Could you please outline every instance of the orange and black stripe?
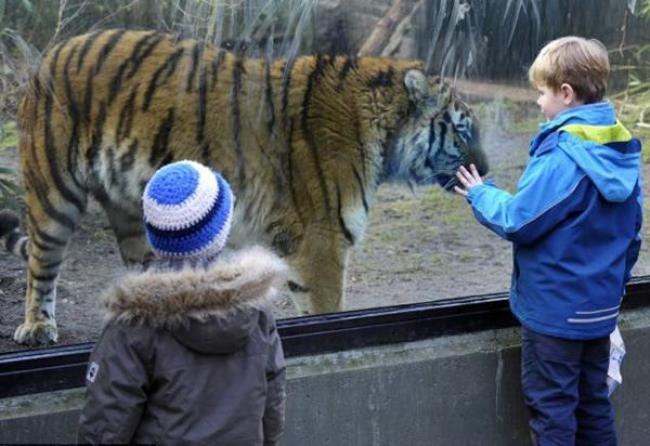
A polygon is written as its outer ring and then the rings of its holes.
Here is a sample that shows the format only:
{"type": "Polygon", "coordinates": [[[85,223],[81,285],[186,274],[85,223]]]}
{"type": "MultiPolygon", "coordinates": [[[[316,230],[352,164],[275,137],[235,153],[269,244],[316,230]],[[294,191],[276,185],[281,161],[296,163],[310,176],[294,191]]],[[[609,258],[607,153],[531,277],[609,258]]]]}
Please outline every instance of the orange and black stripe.
{"type": "Polygon", "coordinates": [[[301,129],[305,136],[308,147],[310,151],[315,168],[319,184],[323,195],[324,203],[327,215],[330,215],[332,207],[330,198],[321,161],[319,157],[318,148],[312,129],[308,122],[309,118],[309,112],[311,105],[311,100],[315,83],[323,76],[326,61],[320,54],[315,57],[315,65],[312,71],[308,76],[306,88],[303,99],[301,111],[301,129]]]}
{"type": "Polygon", "coordinates": [[[109,89],[108,104],[111,105],[115,99],[124,81],[133,77],[143,61],[155,48],[163,39],[162,36],[156,33],[152,33],[146,35],[136,43],[130,56],[120,64],[114,76],[109,82],[109,89]],[[126,71],[130,68],[129,72],[126,71]]]}
{"type": "Polygon", "coordinates": [[[174,108],[169,108],[167,111],[167,115],[160,124],[155,135],[154,140],[149,159],[149,163],[152,168],[158,168],[162,163],[160,161],[170,156],[168,149],[170,136],[174,124],[175,116],[175,112],[174,108]]]}
{"type": "Polygon", "coordinates": [[[167,79],[173,75],[184,52],[184,48],[181,47],[168,56],[167,60],[155,71],[145,92],[143,103],[142,111],[148,111],[154,94],[159,85],[163,84],[167,79]]]}

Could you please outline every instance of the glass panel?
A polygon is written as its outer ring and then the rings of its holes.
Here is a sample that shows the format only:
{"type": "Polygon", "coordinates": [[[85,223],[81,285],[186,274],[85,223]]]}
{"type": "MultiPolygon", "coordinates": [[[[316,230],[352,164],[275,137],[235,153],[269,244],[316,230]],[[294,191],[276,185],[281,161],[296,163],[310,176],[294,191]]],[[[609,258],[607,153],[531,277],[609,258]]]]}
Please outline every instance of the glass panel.
{"type": "MultiPolygon", "coordinates": [[[[155,53],[153,47],[109,43],[103,53],[88,49],[83,62],[76,54],[60,60],[58,74],[96,63],[94,94],[86,95],[85,81],[67,85],[80,105],[89,99],[95,126],[103,95],[110,88],[127,103],[129,82],[114,82],[121,65],[154,94],[164,89],[172,100],[193,94],[198,105],[202,92],[214,99],[201,114],[200,108],[182,109],[175,114],[175,122],[188,122],[187,131],[171,125],[167,150],[190,150],[199,159],[198,119],[205,119],[204,133],[224,135],[210,140],[207,151],[230,150],[213,163],[233,183],[240,212],[233,237],[238,241],[267,243],[291,261],[290,287],[282,289],[274,307],[278,317],[293,317],[312,307],[308,291],[312,292],[318,312],[365,308],[505,291],[510,284],[511,246],[478,224],[462,198],[443,190],[457,164],[434,157],[413,161],[414,153],[436,153],[443,141],[449,146],[454,137],[467,142],[471,132],[456,119],[456,130],[444,123],[444,111],[435,117],[432,136],[430,115],[448,101],[433,80],[423,99],[417,81],[405,88],[405,60],[419,61],[415,66],[431,77],[440,75],[456,89],[452,96],[468,103],[480,124],[480,144],[491,166],[487,177],[512,192],[527,162],[529,142],[543,118],[536,103],[537,94],[527,83],[527,69],[543,44],[559,36],[576,35],[598,38],[608,47],[612,69],[608,95],[628,129],[645,143],[648,139],[650,1],[594,0],[587,9],[581,1],[497,0],[133,0],[39,2],[27,0],[0,3],[0,207],[16,209],[22,215],[16,118],[20,95],[42,52],[73,36],[101,29],[153,29],[196,41],[207,46],[190,46],[176,64],[171,58],[137,74],[136,62],[155,53]],[[220,65],[218,48],[238,56],[220,65]],[[261,201],[277,211],[273,218],[262,214],[261,201]],[[252,194],[245,191],[261,177],[265,183],[252,194]],[[164,83],[174,73],[187,82],[164,83]],[[237,159],[249,181],[242,185],[237,159]],[[303,305],[296,308],[292,295],[303,305]],[[386,60],[363,59],[378,56],[386,60]]],[[[99,296],[107,284],[126,273],[110,224],[97,201],[92,200],[72,239],[57,284],[57,318],[60,344],[97,339],[101,322],[99,296]]],[[[0,351],[18,348],[10,338],[23,320],[27,267],[18,257],[0,255],[0,351]]],[[[650,257],[644,244],[634,275],[650,275],[650,257]]],[[[55,146],[70,147],[71,129],[55,128],[55,146]]],[[[116,171],[113,180],[134,174],[107,159],[102,168],[116,171]]],[[[160,132],[166,114],[158,111],[148,137],[160,132]]],[[[103,123],[104,136],[117,133],[120,119],[103,123]]],[[[115,150],[125,156],[132,140],[127,138],[115,150]]],[[[52,189],[56,187],[52,175],[38,171],[52,189]]],[[[121,214],[108,210],[114,226],[123,220],[121,214]]],[[[131,122],[140,122],[145,114],[136,107],[131,122]]],[[[41,151],[41,163],[52,163],[41,151]]],[[[69,104],[59,112],[72,114],[69,104]]]]}

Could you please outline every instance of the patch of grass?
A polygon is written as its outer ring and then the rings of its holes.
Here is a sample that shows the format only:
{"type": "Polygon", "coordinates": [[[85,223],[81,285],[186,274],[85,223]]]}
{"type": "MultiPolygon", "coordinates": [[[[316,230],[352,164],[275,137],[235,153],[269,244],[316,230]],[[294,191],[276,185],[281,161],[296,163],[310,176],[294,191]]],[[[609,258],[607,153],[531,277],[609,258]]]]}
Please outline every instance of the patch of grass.
{"type": "Polygon", "coordinates": [[[21,213],[24,206],[23,189],[18,185],[15,172],[11,169],[3,167],[0,167],[0,208],[8,208],[20,213],[21,213]]]}
{"type": "Polygon", "coordinates": [[[459,257],[459,260],[463,262],[469,262],[479,258],[477,256],[470,253],[461,253],[459,257]]]}
{"type": "Polygon", "coordinates": [[[473,220],[469,207],[465,201],[459,196],[448,193],[439,188],[434,187],[421,196],[424,196],[420,205],[427,209],[433,220],[438,220],[443,224],[450,227],[465,224],[473,220]]]}
{"type": "MultiPolygon", "coordinates": [[[[456,231],[460,228],[475,224],[471,210],[464,200],[457,195],[449,193],[436,186],[418,188],[413,195],[407,188],[400,186],[391,186],[382,189],[376,207],[372,210],[367,235],[373,239],[374,243],[387,246],[392,246],[404,240],[404,234],[410,234],[409,238],[417,241],[418,246],[410,247],[417,251],[418,247],[436,242],[441,236],[456,231]]],[[[407,254],[412,257],[413,253],[407,254]]]]}
{"type": "Polygon", "coordinates": [[[426,264],[436,268],[439,268],[445,265],[445,257],[440,254],[430,254],[423,259],[426,264]]]}
{"type": "Polygon", "coordinates": [[[0,129],[0,149],[11,148],[16,147],[18,143],[18,138],[16,125],[15,121],[6,121],[0,129]]]}
{"type": "Polygon", "coordinates": [[[431,187],[423,195],[421,201],[432,204],[435,208],[447,211],[456,211],[461,208],[464,204],[458,195],[455,195],[445,191],[437,187],[431,187]]]}
{"type": "Polygon", "coordinates": [[[388,214],[392,214],[397,217],[403,219],[409,219],[421,204],[419,199],[415,196],[412,197],[404,198],[400,200],[393,201],[390,205],[383,211],[388,214]]]}

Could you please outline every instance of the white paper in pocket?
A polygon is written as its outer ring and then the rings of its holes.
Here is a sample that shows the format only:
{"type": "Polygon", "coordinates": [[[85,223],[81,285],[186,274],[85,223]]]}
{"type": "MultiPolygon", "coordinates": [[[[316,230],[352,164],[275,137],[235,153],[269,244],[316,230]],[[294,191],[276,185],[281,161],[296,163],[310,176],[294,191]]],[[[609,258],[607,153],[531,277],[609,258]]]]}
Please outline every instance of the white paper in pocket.
{"type": "Polygon", "coordinates": [[[624,343],[619,329],[617,325],[614,331],[610,335],[610,352],[608,374],[607,382],[610,396],[617,387],[622,384],[621,365],[626,352],[624,343]]]}

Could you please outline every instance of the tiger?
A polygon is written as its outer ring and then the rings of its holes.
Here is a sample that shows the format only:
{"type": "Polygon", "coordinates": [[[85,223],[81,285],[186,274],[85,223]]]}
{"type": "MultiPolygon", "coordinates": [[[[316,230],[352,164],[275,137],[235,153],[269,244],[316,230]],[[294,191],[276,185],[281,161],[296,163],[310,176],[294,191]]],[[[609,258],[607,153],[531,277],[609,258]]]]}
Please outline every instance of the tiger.
{"type": "Polygon", "coordinates": [[[195,160],[219,170],[231,185],[236,197],[230,246],[257,244],[268,246],[286,260],[289,267],[288,288],[301,314],[325,313],[343,310],[345,277],[350,249],[362,240],[377,187],[384,182],[440,186],[451,192],[457,167],[474,163],[482,174],[487,171],[487,159],[481,147],[477,118],[447,81],[425,72],[422,61],[373,57],[315,54],[275,59],[237,54],[203,42],[154,31],[97,30],[62,41],[46,52],[27,89],[18,112],[19,148],[25,191],[25,235],[6,211],[0,219],[7,248],[28,261],[24,322],[15,330],[14,341],[31,345],[54,343],[58,338],[55,314],[57,277],[70,239],[91,197],[101,205],[116,237],[121,258],[126,265],[145,264],[152,258],[144,232],[141,199],[147,181],[159,167],[178,160],[195,160]]]}

